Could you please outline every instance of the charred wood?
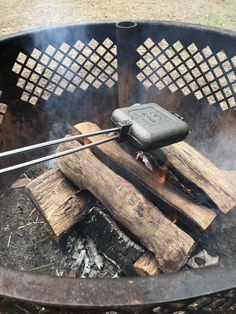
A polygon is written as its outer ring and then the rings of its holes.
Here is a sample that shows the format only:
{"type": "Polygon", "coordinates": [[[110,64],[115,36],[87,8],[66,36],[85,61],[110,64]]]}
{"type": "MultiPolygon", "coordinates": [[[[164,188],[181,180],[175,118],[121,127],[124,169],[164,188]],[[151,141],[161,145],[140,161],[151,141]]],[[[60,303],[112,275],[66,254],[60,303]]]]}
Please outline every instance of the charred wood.
{"type": "Polygon", "coordinates": [[[131,275],[136,273],[135,270],[140,275],[156,275],[160,272],[155,257],[150,253],[148,253],[146,249],[133,241],[121,230],[117,224],[104,210],[94,207],[86,216],[79,225],[79,229],[86,235],[93,239],[98,249],[117,264],[118,264],[122,272],[127,275],[131,275]]]}

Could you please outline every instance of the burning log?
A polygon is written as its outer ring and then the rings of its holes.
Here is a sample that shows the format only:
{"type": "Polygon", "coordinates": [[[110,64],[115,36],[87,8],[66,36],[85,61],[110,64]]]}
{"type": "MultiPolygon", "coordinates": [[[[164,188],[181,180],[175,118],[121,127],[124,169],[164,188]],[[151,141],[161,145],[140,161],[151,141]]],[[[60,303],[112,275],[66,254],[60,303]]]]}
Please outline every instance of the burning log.
{"type": "MultiPolygon", "coordinates": [[[[157,150],[153,155],[156,160],[161,159],[163,160],[163,153],[166,158],[169,167],[172,168],[179,181],[181,182],[181,177],[193,184],[204,191],[215,205],[225,214],[231,210],[236,204],[236,187],[231,181],[226,179],[225,173],[215,166],[214,164],[186,142],[183,141],[157,150]]],[[[194,185],[192,188],[194,193],[194,185]]]]}
{"type": "MultiPolygon", "coordinates": [[[[216,216],[214,212],[207,208],[198,204],[196,204],[175,189],[167,182],[163,183],[160,177],[156,176],[145,167],[137,161],[116,142],[111,142],[95,147],[93,150],[95,154],[103,153],[107,158],[111,160],[116,164],[123,168],[128,172],[130,176],[135,176],[139,181],[142,184],[156,196],[158,197],[161,206],[166,207],[170,207],[174,212],[183,216],[186,224],[186,218],[199,226],[203,231],[209,226],[216,216]]],[[[74,128],[74,134],[79,133],[86,133],[101,130],[98,126],[89,122],[77,124],[74,128]]],[[[95,137],[91,137],[85,140],[91,142],[103,139],[107,135],[100,135],[95,137]]]]}
{"type": "Polygon", "coordinates": [[[77,222],[81,220],[92,206],[92,200],[90,203],[88,192],[84,191],[79,192],[78,188],[73,185],[66,179],[58,168],[56,169],[48,170],[37,178],[32,181],[26,186],[26,190],[30,198],[50,226],[55,236],[59,237],[77,222]]]}
{"type": "MultiPolygon", "coordinates": [[[[93,155],[91,151],[86,150],[63,157],[58,160],[60,168],[65,176],[76,185],[84,189],[88,190],[101,201],[112,216],[127,229],[131,231],[150,251],[154,253],[160,267],[164,272],[177,271],[183,266],[194,246],[194,240],[166,218],[154,205],[144,198],[142,194],[130,183],[116,174],[93,155]]],[[[58,146],[58,151],[62,151],[76,147],[81,144],[75,142],[65,143],[58,146]]]]}

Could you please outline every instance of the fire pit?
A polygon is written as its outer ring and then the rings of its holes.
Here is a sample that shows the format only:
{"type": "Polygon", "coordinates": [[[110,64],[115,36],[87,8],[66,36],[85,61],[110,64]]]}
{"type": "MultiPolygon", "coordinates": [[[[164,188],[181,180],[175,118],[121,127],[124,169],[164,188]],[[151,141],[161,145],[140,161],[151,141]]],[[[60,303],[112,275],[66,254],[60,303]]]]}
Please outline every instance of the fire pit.
{"type": "MultiPolygon", "coordinates": [[[[119,106],[129,106],[135,103],[155,102],[167,109],[183,116],[190,126],[191,132],[187,139],[190,144],[216,165],[229,181],[234,185],[236,168],[234,139],[236,134],[235,111],[236,76],[235,33],[197,26],[162,22],[122,22],[117,23],[91,23],[48,28],[3,38],[0,43],[0,134],[1,152],[63,136],[74,125],[84,121],[90,121],[104,127],[109,127],[109,118],[112,111],[119,106]]],[[[50,238],[40,226],[41,219],[28,222],[35,228],[31,235],[35,242],[31,247],[16,248],[19,255],[14,256],[7,253],[12,245],[12,226],[9,221],[21,221],[34,214],[30,201],[26,200],[22,192],[15,193],[12,184],[24,172],[20,170],[0,175],[1,236],[6,249],[2,250],[0,292],[0,309],[14,313],[52,313],[57,307],[78,312],[78,308],[96,313],[111,310],[122,312],[152,313],[231,312],[236,309],[235,228],[236,224],[235,209],[231,209],[225,216],[210,198],[203,204],[209,207],[216,207],[217,218],[200,239],[198,247],[220,255],[220,263],[214,266],[149,277],[134,277],[114,279],[77,279],[48,277],[54,273],[47,270],[43,276],[32,273],[41,267],[32,267],[35,256],[26,253],[28,249],[36,250],[39,243],[50,238]],[[41,238],[37,238],[37,232],[41,232],[41,238]]],[[[41,265],[54,265],[48,253],[49,246],[45,246],[40,254],[41,265]]],[[[41,173],[42,168],[24,170],[26,180],[41,173]]],[[[0,168],[6,167],[16,161],[12,158],[0,160],[0,168]]],[[[104,270],[116,275],[116,267],[107,263],[104,270]]],[[[63,259],[61,251],[54,247],[54,259],[63,259]]],[[[29,233],[19,232],[18,237],[30,237],[29,233]]],[[[18,226],[18,232],[27,227],[26,223],[18,226]]],[[[17,162],[25,161],[26,156],[18,156],[17,162]]],[[[221,199],[222,206],[232,207],[228,204],[221,199]]],[[[197,201],[201,191],[195,189],[197,201]]],[[[86,228],[86,224],[81,221],[81,228],[86,228]]],[[[29,157],[39,157],[38,152],[29,157]]],[[[15,237],[16,244],[21,242],[15,237]]]]}

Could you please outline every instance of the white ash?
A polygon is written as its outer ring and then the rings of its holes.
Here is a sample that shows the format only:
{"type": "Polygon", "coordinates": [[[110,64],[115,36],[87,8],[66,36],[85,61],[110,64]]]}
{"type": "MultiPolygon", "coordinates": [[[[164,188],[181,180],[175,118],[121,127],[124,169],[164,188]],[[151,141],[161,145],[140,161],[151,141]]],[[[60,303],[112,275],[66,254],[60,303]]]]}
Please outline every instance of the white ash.
{"type": "Polygon", "coordinates": [[[68,237],[66,244],[66,255],[64,260],[60,264],[64,266],[66,265],[66,270],[63,275],[67,275],[69,269],[76,268],[75,277],[86,278],[92,278],[109,276],[110,278],[114,278],[119,277],[119,267],[114,262],[110,260],[100,252],[98,251],[94,242],[91,238],[82,235],[78,235],[76,232],[72,232],[68,237]]]}
{"type": "Polygon", "coordinates": [[[88,238],[87,237],[88,242],[87,242],[89,250],[88,251],[89,256],[91,260],[94,260],[94,262],[98,269],[101,270],[103,266],[104,262],[104,258],[100,255],[99,254],[95,245],[95,244],[92,239],[88,238]]]}

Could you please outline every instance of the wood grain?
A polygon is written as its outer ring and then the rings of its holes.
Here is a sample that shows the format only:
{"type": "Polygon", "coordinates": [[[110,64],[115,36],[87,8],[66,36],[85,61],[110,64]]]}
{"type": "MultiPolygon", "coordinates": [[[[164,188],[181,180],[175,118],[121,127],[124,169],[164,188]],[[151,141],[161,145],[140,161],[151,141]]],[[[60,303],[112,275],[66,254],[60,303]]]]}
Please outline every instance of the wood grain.
{"type": "MultiPolygon", "coordinates": [[[[93,155],[91,151],[87,149],[58,159],[59,166],[64,175],[72,182],[79,187],[89,190],[96,198],[100,200],[112,216],[116,220],[133,233],[150,251],[154,253],[160,267],[165,272],[177,271],[184,265],[188,257],[194,246],[194,240],[166,218],[155,206],[143,197],[143,195],[129,182],[116,174],[93,155]]],[[[62,151],[76,147],[81,144],[76,141],[59,145],[57,152],[62,151]]]]}
{"type": "MultiPolygon", "coordinates": [[[[182,175],[188,180],[203,190],[222,212],[225,213],[229,212],[236,204],[236,187],[231,180],[227,180],[225,173],[214,165],[214,164],[186,142],[183,141],[166,147],[161,148],[160,150],[166,157],[171,167],[172,166],[182,175]]],[[[158,151],[157,151],[154,156],[158,156],[158,151]]]]}
{"type": "MultiPolygon", "coordinates": [[[[110,142],[105,144],[97,146],[93,150],[96,155],[97,151],[102,153],[129,172],[129,174],[135,176],[139,181],[142,184],[156,196],[160,198],[161,202],[171,207],[177,214],[179,213],[195,223],[204,231],[211,223],[215,219],[216,215],[212,210],[193,202],[166,182],[163,184],[160,180],[160,178],[156,176],[140,163],[138,162],[116,142],[110,142]]],[[[82,133],[94,132],[101,129],[96,124],[88,122],[84,122],[76,125],[74,127],[75,132],[82,133]]],[[[101,135],[94,137],[89,137],[86,141],[93,142],[104,138],[108,135],[101,135]]]]}
{"type": "Polygon", "coordinates": [[[151,253],[147,252],[145,253],[137,259],[133,266],[137,273],[141,276],[154,276],[159,274],[160,272],[157,262],[151,253]]]}
{"type": "Polygon", "coordinates": [[[56,168],[45,172],[41,175],[32,181],[26,186],[26,190],[30,198],[41,213],[51,228],[55,236],[59,237],[77,222],[81,220],[92,206],[88,200],[88,195],[84,191],[80,192],[78,188],[72,184],[66,179],[58,168],[56,168]]]}
{"type": "MultiPolygon", "coordinates": [[[[56,238],[60,237],[63,233],[68,231],[71,227],[79,221],[81,221],[79,227],[81,232],[93,239],[96,244],[97,248],[101,250],[104,254],[117,263],[121,268],[123,272],[129,274],[132,266],[135,261],[140,259],[137,273],[144,275],[154,274],[154,269],[156,274],[159,273],[157,263],[154,257],[150,254],[144,253],[145,249],[133,242],[103,210],[96,207],[89,211],[85,201],[89,202],[89,196],[86,200],[84,192],[76,193],[78,189],[72,184],[62,175],[61,171],[57,168],[52,170],[47,171],[43,174],[29,183],[28,179],[26,189],[29,196],[46,220],[47,223],[52,230],[56,238]],[[74,202],[67,203],[71,196],[74,202]],[[47,191],[51,191],[49,199],[47,191]],[[67,209],[69,204],[69,212],[67,209]]],[[[73,267],[68,276],[75,278],[77,267],[73,267]]]]}

